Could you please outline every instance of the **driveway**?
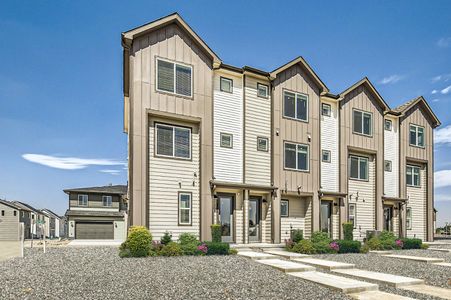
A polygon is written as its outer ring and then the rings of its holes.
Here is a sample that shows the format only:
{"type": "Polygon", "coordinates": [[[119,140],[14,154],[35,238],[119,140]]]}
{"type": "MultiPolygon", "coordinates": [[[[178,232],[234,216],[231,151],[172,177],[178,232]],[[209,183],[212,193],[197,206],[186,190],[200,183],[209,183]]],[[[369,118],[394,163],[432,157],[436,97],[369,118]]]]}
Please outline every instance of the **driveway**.
{"type": "Polygon", "coordinates": [[[0,241],[0,261],[6,260],[11,258],[20,256],[21,255],[20,246],[20,241],[0,241]]]}

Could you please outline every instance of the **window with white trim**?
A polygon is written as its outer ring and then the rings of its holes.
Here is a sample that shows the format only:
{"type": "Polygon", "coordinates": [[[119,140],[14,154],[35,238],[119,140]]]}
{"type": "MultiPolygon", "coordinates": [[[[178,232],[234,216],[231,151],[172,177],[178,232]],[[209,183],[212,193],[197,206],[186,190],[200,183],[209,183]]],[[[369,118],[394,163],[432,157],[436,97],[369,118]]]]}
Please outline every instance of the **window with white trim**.
{"type": "Polygon", "coordinates": [[[409,164],[406,168],[406,184],[409,186],[420,187],[420,167],[416,166],[409,166],[409,164]]]}
{"type": "Polygon", "coordinates": [[[102,196],[102,202],[104,207],[112,207],[112,196],[102,196]]]}
{"type": "Polygon", "coordinates": [[[372,136],[372,114],[368,112],[365,112],[358,110],[353,109],[353,132],[356,133],[365,135],[372,136]]]}
{"type": "Polygon", "coordinates": [[[233,135],[231,134],[224,133],[220,133],[220,146],[226,148],[233,148],[233,135]]]}
{"type": "Polygon", "coordinates": [[[192,194],[190,193],[179,193],[179,220],[179,224],[184,225],[191,225],[192,215],[192,194]]]}
{"type": "Polygon", "coordinates": [[[412,124],[410,126],[410,136],[409,141],[410,145],[420,147],[424,147],[424,127],[412,124]]]}
{"type": "Polygon", "coordinates": [[[387,172],[392,172],[392,161],[388,160],[385,160],[384,163],[384,170],[387,172]]]}
{"type": "Polygon", "coordinates": [[[260,83],[257,83],[257,95],[258,97],[267,98],[269,93],[269,87],[270,86],[266,85],[260,83]]]}
{"type": "Polygon", "coordinates": [[[368,158],[366,157],[354,156],[350,156],[349,161],[350,159],[349,166],[349,177],[353,179],[364,180],[368,180],[368,158]]]}
{"type": "Polygon", "coordinates": [[[269,142],[268,138],[261,137],[257,137],[257,150],[260,151],[268,152],[269,148],[269,142]]]}
{"type": "Polygon", "coordinates": [[[349,203],[348,206],[348,221],[352,223],[353,224],[353,228],[356,228],[356,208],[357,204],[355,203],[349,203]]]}
{"type": "Polygon", "coordinates": [[[384,129],[387,131],[391,131],[392,129],[392,121],[387,119],[385,119],[384,124],[384,129]]]}
{"type": "Polygon", "coordinates": [[[308,97],[307,95],[295,93],[287,91],[284,91],[284,117],[290,118],[303,121],[308,121],[308,97]]]}
{"type": "Polygon", "coordinates": [[[322,162],[326,162],[330,163],[331,161],[331,151],[329,150],[322,150],[322,162]]]}
{"type": "Polygon", "coordinates": [[[88,195],[78,195],[78,205],[81,206],[87,206],[88,204],[88,195]]]}
{"type": "Polygon", "coordinates": [[[172,93],[179,95],[191,97],[192,95],[192,67],[190,66],[161,59],[157,59],[157,90],[160,91],[172,93]]]}
{"type": "Polygon", "coordinates": [[[331,116],[331,105],[326,103],[322,103],[322,115],[325,116],[331,116]]]}
{"type": "Polygon", "coordinates": [[[281,209],[280,214],[281,212],[281,217],[288,217],[289,215],[289,201],[285,199],[282,199],[281,202],[281,209]]]}
{"type": "Polygon", "coordinates": [[[286,169],[302,171],[309,171],[309,146],[304,144],[298,144],[286,142],[284,144],[284,156],[285,154],[284,165],[286,169]]]}
{"type": "Polygon", "coordinates": [[[233,80],[228,78],[222,77],[220,77],[220,89],[221,91],[229,93],[233,93],[233,80]]]}
{"type": "Polygon", "coordinates": [[[156,124],[156,155],[160,156],[187,159],[191,159],[191,129],[189,128],[175,126],[171,125],[161,124],[156,124]]]}
{"type": "Polygon", "coordinates": [[[411,207],[407,207],[406,210],[406,228],[409,230],[413,229],[412,228],[412,211],[411,207]]]}

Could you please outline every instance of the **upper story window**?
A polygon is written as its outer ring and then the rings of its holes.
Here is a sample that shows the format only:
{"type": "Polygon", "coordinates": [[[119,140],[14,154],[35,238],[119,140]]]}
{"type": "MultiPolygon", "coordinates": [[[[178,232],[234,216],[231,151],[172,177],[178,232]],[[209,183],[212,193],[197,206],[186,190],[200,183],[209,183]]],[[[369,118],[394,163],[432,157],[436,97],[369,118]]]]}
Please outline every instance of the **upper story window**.
{"type": "Polygon", "coordinates": [[[308,145],[285,142],[284,145],[285,165],[284,163],[286,169],[296,170],[301,171],[309,171],[309,147],[308,145]]]}
{"type": "Polygon", "coordinates": [[[350,178],[360,180],[368,180],[368,158],[366,157],[354,156],[350,156],[350,163],[349,161],[350,169],[349,173],[350,178]]]}
{"type": "Polygon", "coordinates": [[[14,211],[13,214],[15,216],[17,216],[17,211],[14,211]]]}
{"type": "Polygon", "coordinates": [[[192,97],[192,67],[190,66],[161,59],[157,58],[157,90],[165,92],[173,93],[178,95],[192,97]]]}
{"type": "Polygon", "coordinates": [[[102,196],[102,202],[104,207],[112,207],[112,196],[102,196]]]}
{"type": "Polygon", "coordinates": [[[233,148],[233,135],[231,134],[224,133],[220,133],[220,146],[226,148],[233,148]]]}
{"type": "Polygon", "coordinates": [[[171,125],[160,124],[156,124],[156,155],[160,156],[187,159],[191,158],[191,128],[180,127],[171,125]]]}
{"type": "Polygon", "coordinates": [[[268,85],[260,84],[262,83],[257,83],[257,96],[260,97],[267,98],[269,93],[269,87],[268,85]]]}
{"type": "Polygon", "coordinates": [[[322,115],[325,116],[331,116],[331,105],[326,103],[322,103],[322,115]]]}
{"type": "Polygon", "coordinates": [[[329,150],[322,150],[322,162],[326,162],[330,163],[331,161],[331,151],[329,150]]]}
{"type": "Polygon", "coordinates": [[[416,125],[411,124],[410,127],[410,137],[409,141],[410,145],[420,147],[424,147],[424,127],[416,125]]]}
{"type": "Polygon", "coordinates": [[[307,95],[284,91],[284,117],[290,118],[302,121],[308,121],[308,97],[307,95]]]}
{"type": "Polygon", "coordinates": [[[370,113],[357,110],[353,110],[353,132],[356,133],[365,135],[372,136],[372,114],[370,113]]]}
{"type": "Polygon", "coordinates": [[[289,215],[289,201],[284,199],[282,199],[281,202],[281,207],[280,211],[281,217],[288,217],[289,215]]]}
{"type": "Polygon", "coordinates": [[[384,121],[384,129],[387,131],[392,131],[392,121],[387,119],[385,120],[384,121]]]}
{"type": "Polygon", "coordinates": [[[1,212],[1,216],[5,216],[5,211],[3,209],[1,212]]]}
{"type": "Polygon", "coordinates": [[[257,137],[257,150],[260,151],[268,152],[269,150],[269,143],[268,138],[262,137],[257,137]]]}
{"type": "Polygon", "coordinates": [[[78,195],[78,205],[81,206],[87,206],[88,204],[88,195],[78,195]]]}
{"type": "Polygon", "coordinates": [[[233,93],[233,80],[228,78],[222,77],[220,77],[220,90],[224,92],[233,93]]]}
{"type": "Polygon", "coordinates": [[[392,161],[388,160],[385,160],[384,163],[384,170],[387,172],[392,172],[392,161]]]}
{"type": "Polygon", "coordinates": [[[420,187],[420,167],[416,166],[407,166],[406,169],[406,183],[408,186],[419,187],[420,187]]]}

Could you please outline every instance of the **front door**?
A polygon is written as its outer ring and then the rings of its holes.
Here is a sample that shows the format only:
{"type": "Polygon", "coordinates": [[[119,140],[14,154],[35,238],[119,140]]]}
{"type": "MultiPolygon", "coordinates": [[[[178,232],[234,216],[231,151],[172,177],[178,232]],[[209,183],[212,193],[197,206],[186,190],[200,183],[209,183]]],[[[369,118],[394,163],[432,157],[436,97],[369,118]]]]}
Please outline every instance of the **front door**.
{"type": "Polygon", "coordinates": [[[389,231],[393,231],[392,222],[393,213],[393,209],[392,206],[384,206],[384,230],[389,231]]]}
{"type": "Polygon", "coordinates": [[[331,228],[332,224],[331,219],[332,202],[330,201],[321,201],[321,231],[328,233],[330,237],[331,235],[331,228]]]}
{"type": "Polygon", "coordinates": [[[260,242],[261,230],[261,223],[260,225],[261,217],[260,219],[261,211],[261,203],[260,198],[251,198],[249,201],[249,242],[260,242]]]}
{"type": "Polygon", "coordinates": [[[219,196],[219,207],[220,223],[222,231],[222,242],[233,242],[233,196],[219,196]]]}

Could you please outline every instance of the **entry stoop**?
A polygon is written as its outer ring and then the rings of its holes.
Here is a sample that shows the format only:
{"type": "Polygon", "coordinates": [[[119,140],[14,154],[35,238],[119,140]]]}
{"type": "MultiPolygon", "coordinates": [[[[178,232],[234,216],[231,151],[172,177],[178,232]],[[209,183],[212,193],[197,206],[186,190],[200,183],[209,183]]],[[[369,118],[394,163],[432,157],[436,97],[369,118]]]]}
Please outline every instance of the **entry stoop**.
{"type": "Polygon", "coordinates": [[[278,259],[264,259],[262,260],[257,260],[258,263],[264,264],[286,273],[291,272],[315,271],[315,268],[311,266],[299,263],[295,263],[295,262],[278,259]]]}

